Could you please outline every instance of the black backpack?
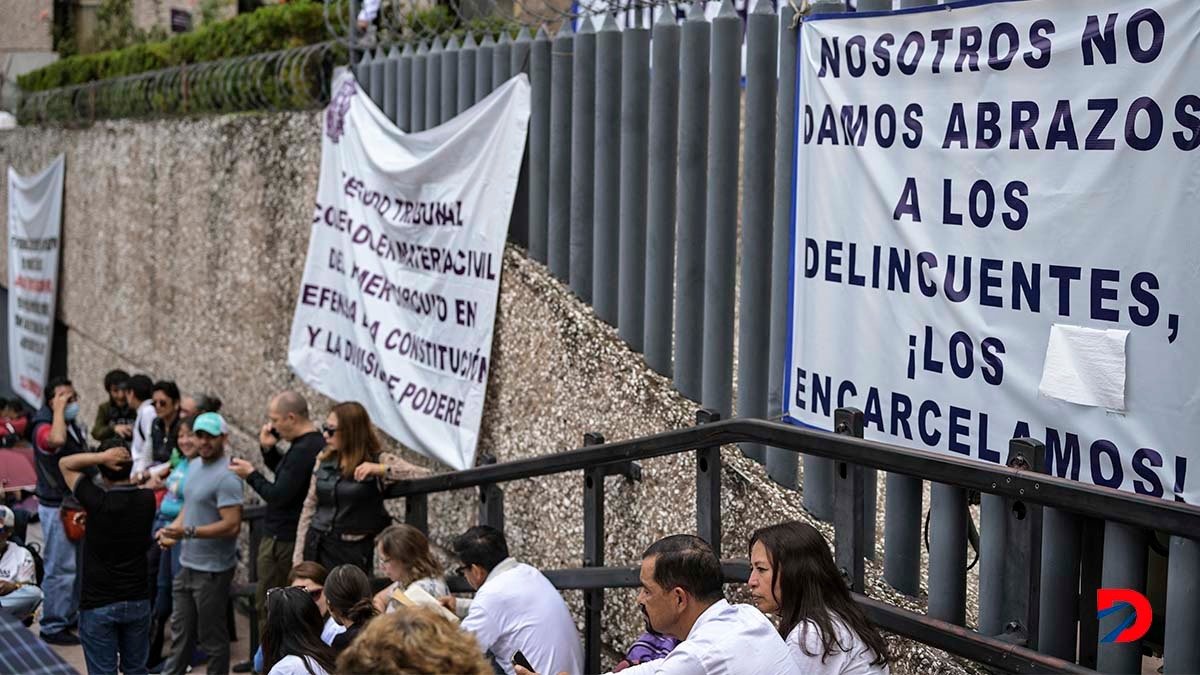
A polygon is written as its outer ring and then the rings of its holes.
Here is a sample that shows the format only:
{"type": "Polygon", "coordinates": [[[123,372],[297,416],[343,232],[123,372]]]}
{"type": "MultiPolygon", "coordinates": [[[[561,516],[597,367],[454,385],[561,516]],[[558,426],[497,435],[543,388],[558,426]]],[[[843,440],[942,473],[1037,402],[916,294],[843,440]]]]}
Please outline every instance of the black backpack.
{"type": "Polygon", "coordinates": [[[44,562],[40,552],[41,546],[36,543],[29,543],[24,546],[33,559],[35,570],[35,576],[38,587],[42,585],[44,577],[44,562]]]}

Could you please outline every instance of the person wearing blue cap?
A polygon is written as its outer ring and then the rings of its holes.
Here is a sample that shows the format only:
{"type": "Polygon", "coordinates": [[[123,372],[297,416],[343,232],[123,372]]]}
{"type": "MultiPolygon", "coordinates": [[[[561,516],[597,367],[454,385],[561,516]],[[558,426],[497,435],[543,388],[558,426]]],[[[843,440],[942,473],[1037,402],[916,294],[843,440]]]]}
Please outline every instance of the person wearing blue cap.
{"type": "Polygon", "coordinates": [[[242,519],[243,485],[241,479],[231,471],[225,457],[228,428],[224,419],[217,413],[203,413],[194,419],[192,426],[199,453],[189,463],[182,509],[173,522],[155,533],[160,545],[166,548],[182,545],[180,574],[174,579],[172,624],[173,644],[163,672],[169,675],[185,675],[193,649],[197,645],[210,655],[206,672],[219,674],[229,672],[230,651],[226,608],[237,560],[237,541],[242,519]]]}

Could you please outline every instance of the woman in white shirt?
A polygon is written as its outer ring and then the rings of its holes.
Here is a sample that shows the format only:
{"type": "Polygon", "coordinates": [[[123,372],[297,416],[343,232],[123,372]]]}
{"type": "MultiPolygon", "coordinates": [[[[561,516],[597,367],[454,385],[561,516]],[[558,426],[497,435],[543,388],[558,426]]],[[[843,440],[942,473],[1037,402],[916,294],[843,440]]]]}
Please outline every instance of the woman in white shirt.
{"type": "Polygon", "coordinates": [[[320,611],[310,593],[300,587],[283,587],[269,590],[266,597],[267,623],[263,634],[264,670],[270,675],[328,675],[335,670],[336,657],[332,648],[324,643],[321,638],[323,623],[320,611]]]}
{"type": "MultiPolygon", "coordinates": [[[[392,613],[403,604],[397,596],[413,588],[420,588],[432,601],[435,609],[439,606],[436,599],[449,595],[442,566],[432,554],[427,537],[418,529],[406,524],[395,524],[384,529],[376,539],[378,556],[381,562],[383,574],[394,582],[375,595],[374,602],[380,613],[392,613]]],[[[417,598],[408,598],[416,602],[417,598]]]]}
{"type": "Polygon", "coordinates": [[[779,629],[803,675],[888,675],[889,650],[885,639],[854,601],[836,566],[828,544],[820,532],[810,525],[793,521],[756,530],[750,540],[751,575],[748,584],[757,606],[762,612],[779,616],[779,629]]]}

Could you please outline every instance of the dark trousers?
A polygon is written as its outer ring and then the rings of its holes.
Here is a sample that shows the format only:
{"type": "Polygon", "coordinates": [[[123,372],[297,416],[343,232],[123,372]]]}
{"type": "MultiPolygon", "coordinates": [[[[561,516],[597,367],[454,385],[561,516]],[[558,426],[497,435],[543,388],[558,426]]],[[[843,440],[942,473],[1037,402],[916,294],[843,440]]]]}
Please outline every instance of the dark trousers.
{"type": "Polygon", "coordinates": [[[341,564],[352,564],[361,568],[369,578],[374,574],[374,536],[370,536],[358,541],[344,541],[339,536],[310,529],[306,536],[303,559],[317,562],[329,570],[341,564]]]}
{"type": "Polygon", "coordinates": [[[230,650],[230,635],[227,615],[234,569],[223,572],[204,572],[183,567],[173,581],[172,648],[163,671],[165,675],[184,675],[189,665],[193,648],[198,644],[209,656],[206,672],[217,675],[229,672],[230,650]]]}
{"type": "Polygon", "coordinates": [[[260,631],[266,627],[266,609],[265,604],[266,592],[270,589],[286,585],[292,565],[291,563],[295,545],[295,541],[281,541],[271,537],[264,537],[259,544],[257,563],[256,609],[258,613],[260,631]]]}

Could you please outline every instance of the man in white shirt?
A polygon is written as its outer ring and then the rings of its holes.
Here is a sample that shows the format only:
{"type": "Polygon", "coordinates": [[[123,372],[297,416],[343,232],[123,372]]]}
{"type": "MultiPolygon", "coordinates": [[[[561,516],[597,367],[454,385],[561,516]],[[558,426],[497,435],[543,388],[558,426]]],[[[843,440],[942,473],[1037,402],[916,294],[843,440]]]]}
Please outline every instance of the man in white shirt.
{"type": "Polygon", "coordinates": [[[573,618],[560,594],[539,570],[510,558],[503,533],[489,526],[477,526],[455,539],[452,544],[453,552],[462,564],[459,570],[477,592],[473,600],[446,597],[441,599],[443,605],[463,618],[461,628],[475,636],[481,647],[506,674],[514,675],[513,656],[519,650],[534,668],[544,673],[568,672],[574,675],[582,672],[583,664],[582,648],[573,618]]]}
{"type": "Polygon", "coordinates": [[[7,541],[15,525],[15,513],[9,508],[0,504],[0,610],[22,620],[32,615],[42,600],[43,593],[36,583],[36,572],[34,560],[29,551],[23,547],[7,541]]]}
{"type": "Polygon", "coordinates": [[[652,544],[643,555],[640,574],[641,588],[637,601],[652,630],[675,637],[683,641],[664,659],[627,668],[622,675],[796,675],[798,671],[785,643],[767,617],[755,607],[743,604],[731,605],[723,596],[723,578],[719,560],[709,545],[701,538],[691,535],[672,535],[652,544]]]}
{"type": "Polygon", "coordinates": [[[127,404],[137,412],[130,447],[130,452],[133,459],[132,475],[134,482],[139,482],[153,462],[153,444],[152,437],[154,420],[158,417],[152,400],[153,390],[153,381],[146,375],[138,374],[128,380],[127,404]]]}

